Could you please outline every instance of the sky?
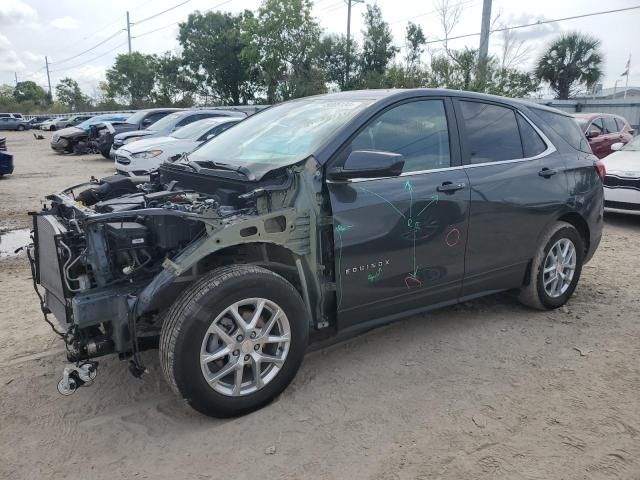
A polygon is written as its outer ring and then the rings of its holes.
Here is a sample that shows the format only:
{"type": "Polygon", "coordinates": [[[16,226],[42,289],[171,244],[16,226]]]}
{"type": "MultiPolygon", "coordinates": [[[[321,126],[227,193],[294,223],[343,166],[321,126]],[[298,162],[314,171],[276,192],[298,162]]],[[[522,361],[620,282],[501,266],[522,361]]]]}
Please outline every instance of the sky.
{"type": "MultiPolygon", "coordinates": [[[[32,80],[46,88],[45,55],[49,58],[52,89],[64,77],[74,78],[86,94],[95,96],[97,86],[118,54],[127,52],[126,11],[130,11],[133,50],[149,54],[180,50],[176,39],[179,22],[185,21],[192,11],[213,9],[237,13],[246,9],[257,11],[261,0],[0,0],[0,84],[15,84],[16,74],[19,81],[32,80]],[[181,3],[179,7],[150,19],[145,19],[181,3]],[[102,42],[96,49],[82,53],[102,42]]],[[[611,88],[618,79],[618,87],[624,86],[626,79],[620,76],[631,54],[630,86],[640,86],[640,9],[570,20],[510,31],[516,41],[523,41],[526,54],[517,67],[527,70],[532,68],[537,57],[553,37],[563,32],[578,30],[599,38],[604,59],[603,88],[611,88]]],[[[640,0],[610,0],[606,2],[591,0],[535,0],[493,0],[492,21],[494,26],[511,26],[639,5],[640,0]]],[[[377,3],[393,32],[395,44],[402,48],[406,25],[409,20],[421,25],[429,41],[442,39],[443,33],[436,10],[437,0],[365,0],[353,6],[351,30],[356,41],[362,38],[364,3],[377,3]]],[[[315,0],[313,13],[326,33],[346,33],[347,11],[345,0],[315,0]]],[[[451,4],[460,4],[462,12],[459,21],[450,36],[479,33],[483,0],[449,0],[451,4]]],[[[479,35],[448,42],[450,48],[478,47],[479,35]]],[[[490,35],[489,53],[499,55],[504,39],[500,32],[490,35]]],[[[443,48],[439,42],[428,46],[434,53],[443,48]]]]}

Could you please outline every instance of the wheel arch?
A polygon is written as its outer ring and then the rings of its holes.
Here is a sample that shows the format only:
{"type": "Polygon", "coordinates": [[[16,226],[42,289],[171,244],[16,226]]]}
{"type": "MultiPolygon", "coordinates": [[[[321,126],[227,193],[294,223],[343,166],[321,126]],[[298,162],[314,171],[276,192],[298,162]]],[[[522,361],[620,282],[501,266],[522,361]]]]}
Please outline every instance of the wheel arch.
{"type": "Polygon", "coordinates": [[[589,226],[587,222],[582,215],[576,212],[568,212],[561,216],[557,221],[562,221],[571,224],[578,232],[582,238],[584,242],[584,253],[588,252],[590,247],[590,243],[591,239],[589,226]]]}

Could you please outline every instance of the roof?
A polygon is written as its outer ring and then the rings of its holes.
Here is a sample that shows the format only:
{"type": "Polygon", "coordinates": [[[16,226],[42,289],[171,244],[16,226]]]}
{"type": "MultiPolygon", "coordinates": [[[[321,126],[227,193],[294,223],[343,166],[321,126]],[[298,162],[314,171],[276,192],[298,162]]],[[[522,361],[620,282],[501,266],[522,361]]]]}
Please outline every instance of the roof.
{"type": "Polygon", "coordinates": [[[346,91],[300,98],[298,101],[323,98],[341,100],[371,100],[375,102],[396,98],[399,100],[416,96],[439,96],[462,97],[488,101],[495,101],[510,104],[515,107],[520,105],[528,107],[551,112],[565,116],[572,116],[566,112],[540,104],[519,99],[469,91],[449,89],[425,88],[416,88],[414,89],[378,89],[346,91]]]}

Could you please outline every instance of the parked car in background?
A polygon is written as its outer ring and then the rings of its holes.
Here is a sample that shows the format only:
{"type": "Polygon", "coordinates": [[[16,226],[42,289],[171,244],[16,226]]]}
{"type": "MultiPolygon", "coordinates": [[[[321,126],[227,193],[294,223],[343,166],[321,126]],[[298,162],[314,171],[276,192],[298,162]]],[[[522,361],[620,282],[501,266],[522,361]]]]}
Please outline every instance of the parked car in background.
{"type": "Polygon", "coordinates": [[[28,120],[28,122],[30,126],[30,128],[35,129],[39,129],[43,122],[50,120],[52,118],[49,116],[35,116],[28,120]]]}
{"type": "Polygon", "coordinates": [[[65,120],[60,120],[56,122],[56,129],[68,128],[79,124],[88,120],[96,115],[75,115],[70,117],[65,120]]]}
{"type": "MultiPolygon", "coordinates": [[[[123,123],[132,115],[129,113],[116,113],[114,114],[108,114],[96,115],[73,127],[69,127],[61,130],[53,134],[51,140],[50,145],[53,150],[59,153],[85,153],[89,152],[94,153],[98,153],[97,143],[94,141],[91,145],[89,142],[89,137],[92,133],[91,129],[97,127],[109,121],[112,124],[123,123]]],[[[93,137],[97,138],[98,134],[94,132],[93,137]]]]}
{"type": "Polygon", "coordinates": [[[0,118],[10,118],[23,119],[23,115],[19,113],[8,113],[4,112],[6,113],[0,113],[0,118]]]}
{"type": "Polygon", "coordinates": [[[41,123],[40,128],[41,130],[50,131],[54,131],[58,128],[56,126],[58,122],[63,122],[68,120],[68,117],[59,117],[55,118],[55,117],[41,123]]]}
{"type": "Polygon", "coordinates": [[[30,128],[29,122],[23,119],[16,118],[12,117],[2,117],[0,120],[0,130],[14,130],[21,131],[26,130],[30,128]]]}
{"type": "Polygon", "coordinates": [[[197,121],[180,128],[166,137],[145,138],[125,145],[117,150],[115,157],[116,169],[118,173],[130,176],[140,176],[147,175],[151,172],[157,170],[161,163],[177,155],[191,152],[207,141],[217,136],[244,119],[236,117],[215,117],[197,121]]]}
{"type": "Polygon", "coordinates": [[[626,145],[620,142],[613,144],[611,148],[613,153],[602,160],[606,168],[606,174],[604,182],[604,205],[606,211],[621,213],[628,213],[640,215],[640,136],[636,136],[626,145]]]}
{"type": "Polygon", "coordinates": [[[124,145],[141,139],[147,137],[156,137],[167,136],[176,130],[193,122],[207,118],[216,117],[225,117],[246,118],[246,113],[229,110],[189,110],[171,113],[160,120],[151,125],[146,130],[137,130],[115,134],[112,149],[110,156],[115,159],[116,150],[124,145]]]}
{"type": "MultiPolygon", "coordinates": [[[[515,288],[523,304],[543,311],[563,306],[575,291],[583,266],[598,248],[603,228],[603,170],[573,118],[563,112],[511,99],[454,90],[393,90],[348,91],[280,103],[246,119],[179,160],[163,163],[153,180],[137,191],[90,205],[76,203],[75,187],[49,196],[47,208],[33,214],[35,279],[45,290],[43,312],[56,316],[68,347],[68,360],[78,364],[84,378],[91,379],[90,358],[115,352],[131,361],[130,371],[139,377],[145,370],[140,350],[158,347],[161,368],[169,384],[195,409],[211,416],[235,416],[260,408],[280,394],[294,378],[310,339],[353,334],[420,312],[515,288]]],[[[58,385],[61,392],[69,395],[80,386],[68,372],[58,385]]]]}
{"type": "Polygon", "coordinates": [[[620,143],[627,144],[633,137],[634,131],[623,117],[611,114],[593,113],[579,113],[574,115],[581,129],[585,134],[593,152],[598,158],[602,159],[611,153],[611,146],[615,143],[620,143]]]}
{"type": "Polygon", "coordinates": [[[146,129],[159,120],[172,113],[179,111],[183,111],[185,109],[173,108],[157,108],[153,109],[140,110],[134,113],[124,122],[114,126],[113,131],[107,130],[99,137],[98,144],[100,152],[105,158],[109,158],[114,136],[119,133],[142,130],[146,129]]]}

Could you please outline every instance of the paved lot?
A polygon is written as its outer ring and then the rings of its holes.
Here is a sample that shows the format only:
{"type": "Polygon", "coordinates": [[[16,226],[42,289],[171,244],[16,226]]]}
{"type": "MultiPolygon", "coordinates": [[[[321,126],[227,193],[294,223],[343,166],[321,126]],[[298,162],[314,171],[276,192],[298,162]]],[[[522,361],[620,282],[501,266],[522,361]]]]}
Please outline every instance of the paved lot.
{"type": "MultiPolygon", "coordinates": [[[[235,480],[268,478],[385,479],[640,479],[640,218],[608,217],[603,242],[593,261],[585,269],[576,293],[567,308],[545,313],[526,310],[505,293],[386,326],[353,340],[309,354],[293,384],[277,401],[259,412],[234,420],[213,420],[195,413],[174,396],[162,378],[155,351],[143,354],[151,372],[139,381],[128,374],[126,363],[113,358],[102,360],[96,384],[66,398],[55,391],[64,363],[63,348],[41,318],[25,257],[0,258],[0,478],[130,479],[231,478],[235,480]]],[[[16,155],[16,174],[0,180],[0,231],[29,226],[26,210],[37,209],[44,194],[87,178],[111,173],[112,163],[97,156],[58,156],[48,151],[48,140],[36,141],[29,132],[7,133],[9,149],[16,155]]]]}

